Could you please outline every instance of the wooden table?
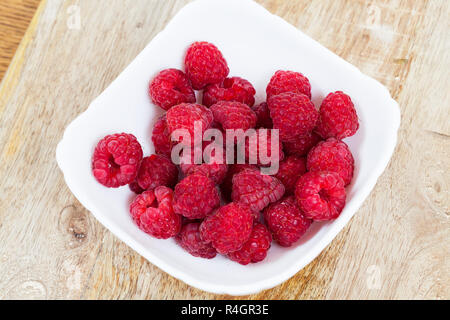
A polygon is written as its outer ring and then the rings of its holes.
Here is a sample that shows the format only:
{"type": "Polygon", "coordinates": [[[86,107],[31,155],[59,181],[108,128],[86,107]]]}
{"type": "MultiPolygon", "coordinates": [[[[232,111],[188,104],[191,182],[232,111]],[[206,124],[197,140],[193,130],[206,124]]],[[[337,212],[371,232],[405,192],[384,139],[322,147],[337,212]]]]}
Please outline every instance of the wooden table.
{"type": "Polygon", "coordinates": [[[15,51],[21,40],[39,4],[40,0],[2,0],[0,3],[0,82],[7,69],[12,58],[13,58],[15,51]]]}
{"type": "MultiPolygon", "coordinates": [[[[114,299],[118,298],[149,299],[183,298],[204,299],[229,297],[209,294],[188,286],[164,273],[134,252],[99,224],[78,202],[69,191],[55,162],[55,148],[66,126],[101,92],[188,1],[102,0],[56,1],[42,1],[18,49],[0,88],[0,298],[114,299]]],[[[402,109],[402,122],[396,152],[373,192],[347,226],[322,254],[290,280],[275,288],[246,298],[267,299],[364,298],[450,298],[449,219],[450,124],[449,117],[449,31],[450,1],[385,1],[315,0],[287,1],[267,0],[260,3],[388,87],[402,109]]]]}

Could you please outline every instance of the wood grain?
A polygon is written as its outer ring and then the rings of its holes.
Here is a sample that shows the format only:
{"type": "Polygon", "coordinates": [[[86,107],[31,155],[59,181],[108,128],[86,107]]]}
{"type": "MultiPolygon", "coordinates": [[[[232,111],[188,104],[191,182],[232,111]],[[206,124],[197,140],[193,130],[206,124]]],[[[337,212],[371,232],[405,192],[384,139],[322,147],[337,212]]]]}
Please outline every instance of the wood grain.
{"type": "Polygon", "coordinates": [[[40,0],[2,0],[0,3],[0,81],[1,81],[18,46],[39,4],[40,0]]]}
{"type": "MultiPolygon", "coordinates": [[[[231,297],[206,293],[188,286],[159,270],[130,249],[99,224],[78,202],[67,189],[55,161],[55,147],[68,123],[85,109],[164,26],[187,1],[107,0],[49,1],[41,4],[0,88],[0,271],[0,298],[117,299],[219,299],[231,297]],[[75,15],[78,9],[80,13],[79,25],[75,15]]],[[[254,299],[351,299],[450,298],[449,219],[450,126],[449,115],[449,31],[450,1],[397,0],[393,1],[309,0],[286,1],[268,0],[260,3],[388,87],[402,109],[402,121],[397,148],[392,160],[368,199],[351,221],[332,243],[310,264],[284,284],[256,295],[243,297],[254,299]]]]}

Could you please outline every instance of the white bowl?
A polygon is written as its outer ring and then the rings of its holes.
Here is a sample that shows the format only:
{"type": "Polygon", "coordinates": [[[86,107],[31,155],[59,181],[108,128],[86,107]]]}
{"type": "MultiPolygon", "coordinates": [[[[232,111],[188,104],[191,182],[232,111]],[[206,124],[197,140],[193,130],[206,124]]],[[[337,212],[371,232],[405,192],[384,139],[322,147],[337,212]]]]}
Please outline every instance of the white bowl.
{"type": "Polygon", "coordinates": [[[254,293],[273,287],[290,278],[316,257],[334,238],[359,208],[374,186],[378,178],[386,167],[395,147],[400,118],[398,104],[391,98],[387,89],[286,22],[250,0],[199,0],[185,6],[106,90],[92,102],[88,109],[68,126],[57,148],[57,161],[64,175],[67,185],[80,202],[108,229],[149,261],[171,275],[195,287],[209,292],[242,295],[254,293]],[[126,132],[134,134],[142,144],[145,156],[154,152],[150,137],[153,124],[162,111],[149,101],[147,90],[149,80],[159,71],[166,68],[183,68],[183,58],[186,49],[193,41],[211,41],[222,51],[230,67],[230,75],[243,77],[251,82],[257,90],[256,103],[265,100],[265,87],[273,74],[277,69],[300,71],[311,80],[313,100],[318,107],[321,101],[330,91],[342,90],[350,95],[355,104],[360,120],[360,128],[356,135],[346,140],[355,158],[355,173],[353,182],[348,188],[348,201],[340,217],[333,222],[315,223],[299,243],[288,249],[273,245],[265,261],[253,265],[243,266],[219,256],[211,260],[195,258],[176,245],[173,240],[161,240],[155,239],[140,231],[130,218],[128,208],[133,195],[127,186],[117,189],[107,189],[96,181],[91,172],[91,156],[97,142],[107,134],[126,132]]]}

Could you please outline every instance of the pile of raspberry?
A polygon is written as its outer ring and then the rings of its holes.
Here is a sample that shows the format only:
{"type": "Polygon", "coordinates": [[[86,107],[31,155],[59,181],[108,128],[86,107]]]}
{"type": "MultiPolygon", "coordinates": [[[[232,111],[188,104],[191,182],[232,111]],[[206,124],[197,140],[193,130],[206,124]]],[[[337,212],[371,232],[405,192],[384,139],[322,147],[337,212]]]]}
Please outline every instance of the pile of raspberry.
{"type": "MultiPolygon", "coordinates": [[[[359,127],[357,113],[350,97],[341,91],[328,93],[317,110],[311,99],[311,86],[307,77],[295,71],[276,71],[266,88],[267,101],[255,105],[255,89],[249,81],[239,77],[230,77],[227,62],[217,47],[209,42],[195,42],[189,46],[185,55],[184,70],[168,69],[159,72],[150,82],[149,95],[153,104],[167,111],[154,125],[151,138],[156,153],[144,158],[141,146],[133,134],[124,133],[108,135],[98,142],[92,158],[92,172],[97,181],[107,187],[113,188],[128,185],[137,195],[130,205],[131,218],[142,231],[156,238],[163,239],[174,238],[179,245],[193,256],[210,259],[220,254],[243,265],[260,262],[265,259],[273,241],[284,247],[295,246],[314,221],[324,221],[338,218],[346,203],[346,186],[352,182],[354,161],[351,151],[342,139],[354,135],[359,127]],[[193,137],[195,121],[201,121],[203,132],[209,128],[226,129],[279,129],[279,170],[273,175],[262,174],[260,168],[265,164],[226,164],[220,152],[199,163],[192,162],[195,152],[187,156],[189,161],[178,166],[171,161],[172,148],[171,133],[178,129],[186,129],[193,137]],[[195,90],[202,90],[201,103],[197,100],[195,90]]],[[[194,150],[203,151],[211,142],[195,143],[187,139],[180,142],[192,146],[194,150]]],[[[257,150],[269,148],[270,139],[257,142],[257,150]]],[[[255,151],[245,147],[247,158],[255,151]]]]}

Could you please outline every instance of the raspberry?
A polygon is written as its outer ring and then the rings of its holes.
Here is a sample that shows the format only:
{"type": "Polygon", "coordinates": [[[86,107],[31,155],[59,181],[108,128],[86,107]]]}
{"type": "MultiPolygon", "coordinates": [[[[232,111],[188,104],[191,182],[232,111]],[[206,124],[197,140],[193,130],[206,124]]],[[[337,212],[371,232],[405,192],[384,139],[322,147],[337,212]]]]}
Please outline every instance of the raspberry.
{"type": "Polygon", "coordinates": [[[211,213],[214,209],[218,207],[220,203],[219,193],[215,186],[214,182],[206,176],[198,174],[194,174],[186,177],[176,185],[174,195],[174,209],[177,214],[180,214],[189,219],[200,219],[204,218],[211,213]]]}
{"type": "Polygon", "coordinates": [[[145,190],[150,190],[155,188],[161,186],[173,187],[176,183],[178,179],[178,170],[176,166],[167,158],[163,156],[156,155],[152,155],[143,159],[138,173],[137,180],[140,187],[145,190]]]}
{"type": "Polygon", "coordinates": [[[228,167],[226,164],[210,163],[205,163],[198,165],[193,164],[191,165],[181,164],[181,168],[183,173],[187,176],[194,174],[200,174],[210,178],[215,184],[220,184],[224,180],[227,173],[228,167]]]}
{"type": "Polygon", "coordinates": [[[345,205],[346,199],[346,192],[344,187],[344,183],[341,177],[335,172],[318,171],[316,172],[309,172],[304,175],[298,180],[295,192],[296,201],[302,211],[307,218],[320,221],[323,220],[332,220],[337,218],[340,214],[345,205]]]}
{"type": "Polygon", "coordinates": [[[171,155],[171,144],[170,135],[168,130],[165,115],[164,117],[159,118],[155,124],[152,131],[152,140],[155,150],[156,154],[165,156],[170,159],[171,155]]]}
{"type": "Polygon", "coordinates": [[[294,193],[297,180],[306,172],[306,159],[300,157],[294,156],[290,156],[280,163],[279,169],[275,177],[282,182],[285,188],[285,193],[290,195],[294,193]]]}
{"type": "Polygon", "coordinates": [[[308,171],[330,171],[338,173],[343,180],[345,185],[349,185],[353,177],[354,165],[354,159],[350,150],[345,143],[334,138],[330,138],[327,140],[321,142],[309,152],[307,159],[307,165],[308,171]]]}
{"type": "Polygon", "coordinates": [[[138,181],[133,181],[133,182],[129,184],[129,187],[131,191],[137,194],[140,194],[144,192],[145,190],[141,188],[137,182],[138,181]]]}
{"type": "Polygon", "coordinates": [[[222,54],[216,46],[207,42],[196,42],[191,44],[187,51],[185,58],[185,67],[186,73],[191,82],[194,89],[197,90],[203,89],[206,85],[220,83],[227,77],[229,70],[227,63],[222,54]]]}
{"type": "Polygon", "coordinates": [[[213,142],[208,142],[204,141],[203,144],[203,148],[202,150],[197,146],[191,149],[191,156],[186,159],[187,163],[183,157],[180,166],[181,170],[185,176],[195,174],[199,174],[204,175],[210,178],[216,184],[220,184],[224,180],[228,170],[228,166],[225,162],[225,154],[223,148],[213,142]],[[195,150],[202,153],[203,157],[203,163],[199,164],[195,164],[195,160],[194,155],[195,150]],[[209,146],[214,149],[209,149],[207,153],[211,150],[211,154],[205,155],[205,148],[209,146]]]}
{"type": "Polygon", "coordinates": [[[304,135],[295,137],[292,141],[284,142],[283,145],[285,153],[288,155],[306,156],[311,149],[321,140],[320,136],[313,132],[310,132],[304,135]]]}
{"type": "MultiPolygon", "coordinates": [[[[202,127],[202,138],[204,132],[210,127],[214,119],[212,112],[207,108],[201,105],[197,104],[181,104],[170,108],[166,114],[167,127],[171,135],[175,130],[181,129],[186,131],[190,134],[191,144],[192,145],[194,138],[194,126],[196,122],[200,123],[202,127]]],[[[188,145],[187,141],[184,145],[188,145]]]]}
{"type": "Polygon", "coordinates": [[[229,101],[221,101],[210,107],[210,109],[214,116],[214,120],[220,124],[224,130],[229,129],[241,129],[246,130],[255,127],[257,119],[256,115],[252,109],[245,104],[239,102],[229,101]]]}
{"type": "Polygon", "coordinates": [[[302,74],[297,72],[289,71],[284,71],[280,70],[275,72],[270,81],[266,89],[267,98],[286,92],[299,93],[306,95],[311,100],[311,86],[309,80],[302,74]]]}
{"type": "Polygon", "coordinates": [[[237,202],[249,206],[253,212],[258,212],[265,208],[270,203],[277,201],[282,197],[285,191],[284,187],[280,181],[273,176],[263,175],[258,170],[247,170],[242,171],[234,176],[232,182],[232,201],[237,202]]]}
{"type": "Polygon", "coordinates": [[[323,101],[319,111],[320,115],[316,131],[325,139],[331,137],[342,139],[354,135],[359,127],[358,117],[352,101],[350,97],[341,91],[336,91],[338,92],[330,93],[323,101]]]}
{"type": "Polygon", "coordinates": [[[178,244],[192,255],[196,257],[211,259],[215,257],[217,252],[211,244],[203,241],[200,236],[200,230],[199,232],[200,223],[196,222],[192,222],[184,225],[179,233],[175,239],[178,244]]]}
{"type": "Polygon", "coordinates": [[[181,217],[174,213],[172,205],[173,193],[171,189],[163,186],[159,186],[153,190],[146,191],[136,197],[130,206],[130,212],[133,219],[140,229],[156,238],[163,239],[167,239],[176,235],[177,235],[181,228],[181,217]]]}
{"type": "MultiPolygon", "coordinates": [[[[245,154],[247,163],[254,164],[254,160],[258,166],[270,166],[272,162],[268,162],[272,155],[272,147],[271,130],[261,129],[256,129],[255,133],[249,136],[249,138],[245,140],[245,154]],[[249,142],[254,139],[256,141],[256,145],[249,142]],[[267,132],[266,134],[261,130],[266,130],[267,132]],[[264,159],[265,156],[268,159],[264,159]]],[[[284,159],[284,154],[282,148],[282,143],[278,141],[275,141],[275,148],[278,149],[278,158],[274,161],[278,162],[284,159]]]]}
{"type": "Polygon", "coordinates": [[[272,119],[270,118],[270,114],[268,106],[266,102],[264,102],[259,104],[252,107],[252,109],[255,113],[257,115],[257,119],[256,128],[272,128],[273,126],[272,119]]]}
{"type": "Polygon", "coordinates": [[[238,77],[233,77],[231,78],[227,78],[221,83],[209,85],[204,89],[202,103],[206,106],[210,106],[220,101],[235,101],[240,102],[246,104],[251,107],[255,101],[254,96],[256,92],[254,88],[249,81],[238,77]]]}
{"type": "Polygon", "coordinates": [[[273,121],[273,128],[280,130],[280,139],[283,141],[292,141],[298,136],[304,135],[313,130],[316,125],[319,115],[319,114],[314,105],[306,95],[286,92],[275,96],[271,96],[268,100],[268,104],[271,117],[273,121]]]}
{"type": "Polygon", "coordinates": [[[272,237],[270,233],[264,225],[260,223],[255,223],[250,237],[239,250],[229,253],[228,256],[231,260],[235,261],[243,265],[246,265],[250,263],[256,263],[264,260],[270,247],[271,247],[272,237]]]}
{"type": "Polygon", "coordinates": [[[97,181],[106,187],[115,188],[128,184],[134,181],[137,175],[138,171],[143,155],[141,146],[134,135],[125,133],[120,133],[106,136],[99,141],[94,151],[92,159],[92,172],[97,181]]]}
{"type": "Polygon", "coordinates": [[[168,111],[172,106],[182,103],[194,103],[196,100],[195,94],[187,77],[181,70],[175,69],[167,69],[160,72],[151,82],[149,86],[149,94],[153,103],[168,111]]]}
{"type": "Polygon", "coordinates": [[[228,166],[228,169],[227,174],[221,186],[222,195],[231,200],[232,181],[233,177],[238,173],[246,169],[254,170],[258,170],[258,168],[256,165],[246,164],[233,164],[228,166]]]}
{"type": "Polygon", "coordinates": [[[253,218],[252,213],[248,207],[235,203],[231,203],[221,207],[205,219],[200,226],[200,233],[203,240],[211,244],[219,253],[224,254],[239,250],[249,238],[252,232],[253,218]]]}
{"type": "Polygon", "coordinates": [[[312,221],[303,216],[301,211],[296,204],[293,196],[290,196],[268,206],[263,212],[264,218],[275,240],[282,246],[289,247],[301,238],[310,226],[312,221]]]}

